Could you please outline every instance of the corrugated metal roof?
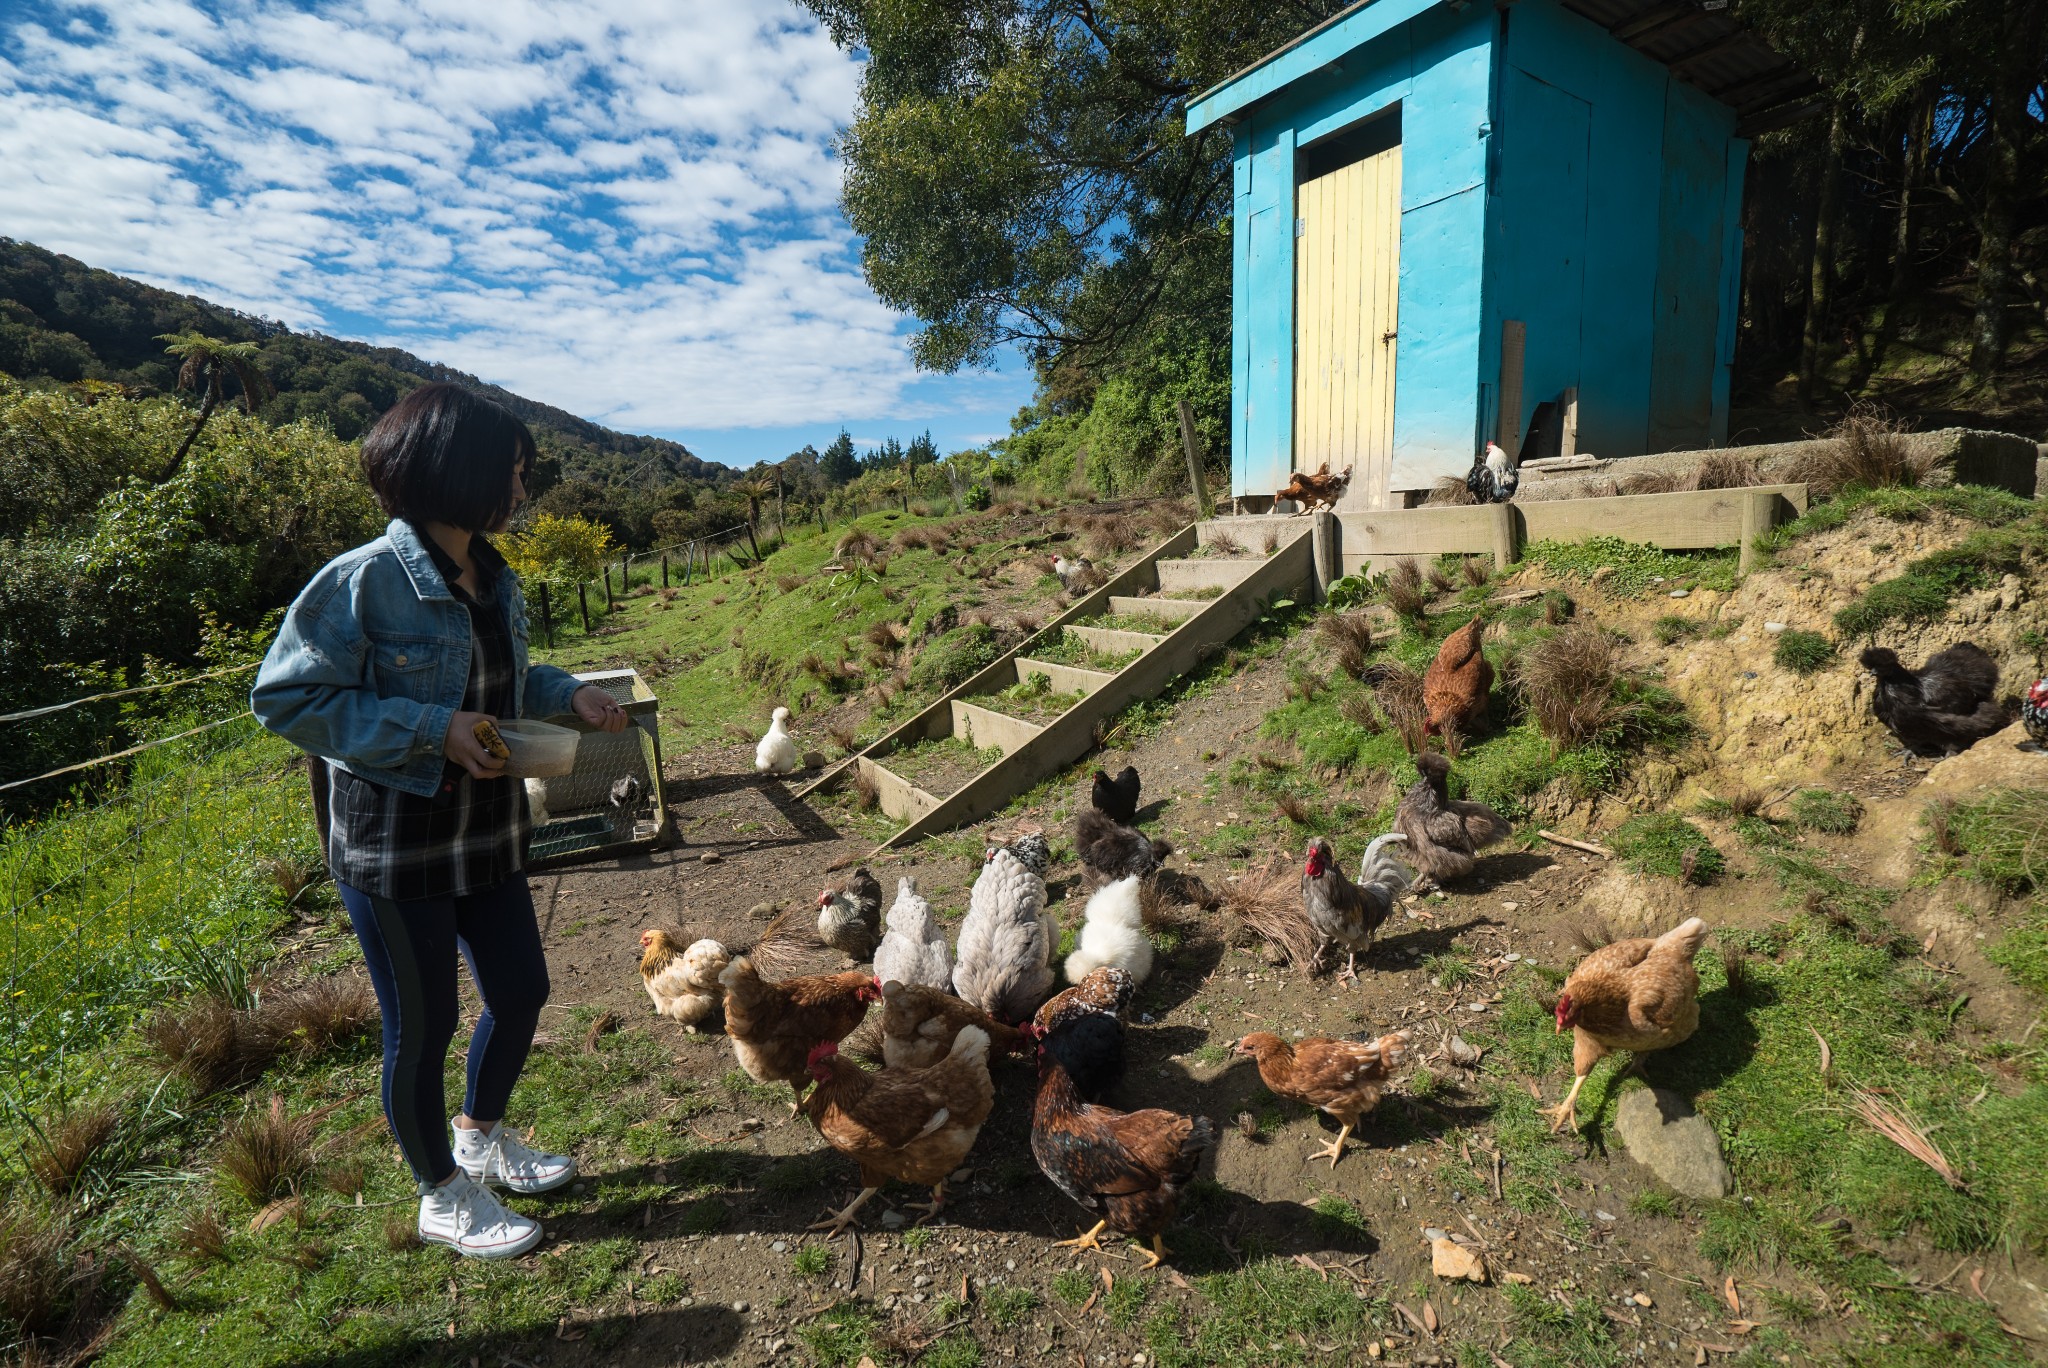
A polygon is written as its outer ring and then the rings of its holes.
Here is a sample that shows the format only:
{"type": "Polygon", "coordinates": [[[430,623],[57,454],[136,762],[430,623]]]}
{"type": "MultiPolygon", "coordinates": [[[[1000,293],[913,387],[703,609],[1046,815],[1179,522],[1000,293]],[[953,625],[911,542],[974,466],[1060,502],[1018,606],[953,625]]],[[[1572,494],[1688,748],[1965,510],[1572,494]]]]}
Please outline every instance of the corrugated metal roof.
{"type": "Polygon", "coordinates": [[[1813,76],[1737,21],[1728,8],[1704,9],[1699,0],[1560,0],[1565,8],[1608,30],[1618,40],[1672,70],[1674,76],[1737,110],[1745,136],[1781,127],[1816,110],[1819,85],[1813,76]]]}

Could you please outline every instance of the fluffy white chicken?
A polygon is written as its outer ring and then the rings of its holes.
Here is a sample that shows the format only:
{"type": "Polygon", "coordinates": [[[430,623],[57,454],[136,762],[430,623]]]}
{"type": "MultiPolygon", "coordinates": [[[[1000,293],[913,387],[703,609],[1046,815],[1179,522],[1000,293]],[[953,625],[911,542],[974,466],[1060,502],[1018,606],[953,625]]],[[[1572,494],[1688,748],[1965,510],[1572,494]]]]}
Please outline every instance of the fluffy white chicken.
{"type": "Polygon", "coordinates": [[[1054,979],[1052,964],[1058,941],[1058,927],[1046,909],[1046,889],[1043,879],[1010,848],[990,847],[983,870],[971,891],[969,909],[960,929],[953,980],[955,994],[1005,1023],[1014,1024],[1027,1019],[1050,992],[1054,979]]]}
{"type": "Polygon", "coordinates": [[[1143,928],[1138,876],[1128,876],[1098,888],[1087,903],[1076,950],[1064,961],[1068,981],[1077,984],[1093,969],[1107,965],[1123,969],[1139,982],[1146,980],[1153,965],[1154,949],[1143,928]]]}
{"type": "Polygon", "coordinates": [[[640,967],[645,987],[657,1013],[675,1019],[691,1032],[722,1003],[723,995],[718,976],[732,958],[721,942],[707,938],[698,940],[679,952],[673,938],[658,927],[642,932],[643,957],[640,967]]]}
{"type": "Polygon", "coordinates": [[[532,822],[536,828],[545,825],[551,820],[546,803],[546,791],[545,782],[539,778],[528,777],[523,780],[532,822]]]}
{"type": "Polygon", "coordinates": [[[773,711],[769,729],[757,745],[755,764],[758,772],[782,775],[795,771],[799,764],[799,755],[786,727],[791,714],[786,707],[778,707],[773,711]]]}
{"type": "Polygon", "coordinates": [[[885,932],[874,955],[875,976],[885,984],[891,981],[949,990],[952,982],[951,956],[943,929],[913,877],[900,877],[897,896],[887,915],[885,932]]]}

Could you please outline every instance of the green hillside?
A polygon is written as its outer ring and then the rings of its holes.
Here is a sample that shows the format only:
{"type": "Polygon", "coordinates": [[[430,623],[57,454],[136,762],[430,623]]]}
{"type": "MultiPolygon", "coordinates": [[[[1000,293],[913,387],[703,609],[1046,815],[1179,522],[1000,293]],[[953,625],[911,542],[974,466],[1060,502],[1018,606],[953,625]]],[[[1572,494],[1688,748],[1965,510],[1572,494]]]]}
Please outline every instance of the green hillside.
{"type": "Polygon", "coordinates": [[[137,282],[25,242],[0,237],[0,371],[24,379],[103,380],[152,392],[172,392],[177,363],[165,354],[160,334],[189,331],[261,345],[259,365],[278,390],[257,412],[275,425],[321,417],[344,440],[356,438],[403,395],[427,380],[451,381],[486,392],[531,426],[543,452],[542,487],[562,479],[604,486],[631,480],[643,485],[673,479],[717,483],[735,478],[730,468],[701,460],[676,441],[619,433],[403,351],[291,330],[276,322],[137,282]]]}

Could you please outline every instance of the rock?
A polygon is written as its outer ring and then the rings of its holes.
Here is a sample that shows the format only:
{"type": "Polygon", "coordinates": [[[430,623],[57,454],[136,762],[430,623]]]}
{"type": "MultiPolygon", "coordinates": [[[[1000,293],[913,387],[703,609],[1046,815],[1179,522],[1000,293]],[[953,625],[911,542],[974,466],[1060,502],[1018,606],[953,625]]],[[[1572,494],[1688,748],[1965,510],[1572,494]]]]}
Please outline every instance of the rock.
{"type": "Polygon", "coordinates": [[[907,1217],[900,1212],[891,1210],[884,1213],[881,1218],[881,1224],[883,1228],[892,1230],[902,1228],[907,1222],[907,1217]]]}
{"type": "Polygon", "coordinates": [[[789,1247],[787,1241],[777,1240],[771,1244],[771,1250],[776,1253],[786,1253],[789,1247]]]}
{"type": "Polygon", "coordinates": [[[1653,1306],[1653,1300],[1647,1293],[1637,1292],[1632,1296],[1632,1300],[1636,1305],[1647,1308],[1653,1306]]]}
{"type": "Polygon", "coordinates": [[[1685,599],[1690,597],[1691,591],[1687,589],[1677,589],[1669,592],[1668,597],[1672,599],[1685,599]]]}
{"type": "Polygon", "coordinates": [[[706,865],[718,864],[723,862],[723,856],[713,851],[705,851],[699,855],[700,862],[706,865]]]}
{"type": "Polygon", "coordinates": [[[1476,1283],[1484,1283],[1487,1278],[1485,1263],[1482,1255],[1447,1238],[1439,1238],[1431,1241],[1432,1267],[1436,1276],[1450,1280],[1465,1280],[1476,1283]]]}
{"type": "Polygon", "coordinates": [[[820,769],[826,764],[826,757],[821,751],[811,750],[804,753],[802,759],[805,769],[820,769]]]}
{"type": "Polygon", "coordinates": [[[1519,910],[1520,904],[1515,901],[1502,901],[1501,906],[1502,910],[1511,913],[1519,910]]]}
{"type": "Polygon", "coordinates": [[[745,1315],[750,1309],[749,1302],[744,1301],[735,1301],[732,1305],[732,1310],[737,1314],[745,1315]]]}
{"type": "Polygon", "coordinates": [[[1778,634],[1788,630],[1788,624],[1776,621],[1767,621],[1764,625],[1765,631],[1770,634],[1778,634]]]}
{"type": "Polygon", "coordinates": [[[1679,1094],[1665,1089],[1640,1089],[1623,1096],[1617,1110],[1616,1129],[1630,1155],[1681,1195],[1699,1198],[1722,1198],[1732,1190],[1732,1178],[1713,1127],[1679,1094]]]}
{"type": "Polygon", "coordinates": [[[763,901],[753,905],[749,911],[749,916],[761,918],[771,918],[778,912],[775,904],[763,901]]]}

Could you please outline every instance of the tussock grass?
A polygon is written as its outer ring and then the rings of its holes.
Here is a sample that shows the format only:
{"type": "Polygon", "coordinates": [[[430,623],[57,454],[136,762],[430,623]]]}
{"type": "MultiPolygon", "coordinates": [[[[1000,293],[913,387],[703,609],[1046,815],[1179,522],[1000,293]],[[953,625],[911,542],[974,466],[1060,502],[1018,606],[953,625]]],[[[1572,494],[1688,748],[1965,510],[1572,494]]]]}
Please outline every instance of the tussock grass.
{"type": "Polygon", "coordinates": [[[1929,474],[1935,463],[1931,452],[1917,451],[1905,440],[1908,427],[1873,405],[1858,405],[1845,415],[1828,434],[1826,446],[1803,461],[1800,477],[1822,492],[1832,494],[1853,487],[1872,489],[1894,486],[1915,487],[1929,474]]]}
{"type": "Polygon", "coordinates": [[[317,1113],[292,1113],[282,1096],[273,1096],[266,1108],[252,1110],[228,1126],[223,1135],[216,1163],[223,1185],[247,1202],[258,1206],[297,1190],[311,1173],[313,1162],[313,1141],[320,1117],[317,1113]]]}
{"type": "Polygon", "coordinates": [[[1837,653],[1836,645],[1818,633],[1789,629],[1779,634],[1773,649],[1773,661],[1780,667],[1798,675],[1809,675],[1825,667],[1833,661],[1837,653]]]}
{"type": "Polygon", "coordinates": [[[1336,665],[1346,674],[1355,679],[1364,680],[1373,640],[1370,616],[1363,608],[1321,613],[1316,620],[1316,628],[1319,638],[1331,649],[1336,665]]]}
{"type": "Polygon", "coordinates": [[[1692,486],[1700,491],[1752,487],[1765,483],[1756,464],[1724,451],[1713,451],[1702,458],[1696,466],[1692,486]]]}
{"type": "Polygon", "coordinates": [[[1385,574],[1382,586],[1382,594],[1386,602],[1401,619],[1417,622],[1423,617],[1429,598],[1421,570],[1413,558],[1402,558],[1385,574]]]}
{"type": "Polygon", "coordinates": [[[1528,644],[1516,659],[1516,685],[1536,727],[1559,750],[1644,736],[1667,724],[1677,716],[1664,695],[1633,680],[1624,669],[1621,643],[1608,633],[1591,625],[1570,625],[1528,644]]]}

